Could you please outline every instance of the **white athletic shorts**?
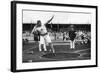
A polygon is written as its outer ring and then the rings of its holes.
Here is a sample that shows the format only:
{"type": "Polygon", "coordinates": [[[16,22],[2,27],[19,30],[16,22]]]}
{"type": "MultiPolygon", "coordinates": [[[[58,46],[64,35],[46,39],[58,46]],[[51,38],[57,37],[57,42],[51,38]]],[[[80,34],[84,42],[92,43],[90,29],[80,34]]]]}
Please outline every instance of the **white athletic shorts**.
{"type": "Polygon", "coordinates": [[[50,34],[48,34],[44,36],[40,36],[40,39],[39,44],[45,44],[48,45],[46,44],[51,43],[51,39],[49,35],[50,34]]]}

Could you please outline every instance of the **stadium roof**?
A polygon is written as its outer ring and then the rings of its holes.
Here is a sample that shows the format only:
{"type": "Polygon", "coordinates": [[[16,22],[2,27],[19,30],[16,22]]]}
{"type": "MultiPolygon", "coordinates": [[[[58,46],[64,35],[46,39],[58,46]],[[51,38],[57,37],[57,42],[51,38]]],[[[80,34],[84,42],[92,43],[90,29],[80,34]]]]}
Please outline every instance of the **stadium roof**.
{"type": "Polygon", "coordinates": [[[51,23],[56,24],[56,23],[61,24],[72,24],[70,23],[75,24],[89,24],[91,21],[91,14],[85,13],[78,13],[80,12],[76,13],[73,13],[69,12],[71,13],[67,12],[69,13],[65,12],[67,13],[55,12],[47,12],[33,11],[23,11],[23,23],[35,23],[38,21],[36,20],[41,20],[42,22],[43,23],[44,23],[48,20],[54,15],[54,17],[52,21],[51,22],[51,23]]]}

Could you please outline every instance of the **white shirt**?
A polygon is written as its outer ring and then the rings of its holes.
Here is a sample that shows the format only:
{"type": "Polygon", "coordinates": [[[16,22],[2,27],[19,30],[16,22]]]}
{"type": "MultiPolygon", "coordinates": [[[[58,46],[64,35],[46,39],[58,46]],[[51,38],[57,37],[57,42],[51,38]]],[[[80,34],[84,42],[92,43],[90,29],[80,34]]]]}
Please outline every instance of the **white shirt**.
{"type": "Polygon", "coordinates": [[[41,34],[43,34],[47,33],[47,29],[46,29],[45,25],[42,25],[39,27],[34,26],[33,30],[31,31],[33,32],[38,30],[41,34]]]}

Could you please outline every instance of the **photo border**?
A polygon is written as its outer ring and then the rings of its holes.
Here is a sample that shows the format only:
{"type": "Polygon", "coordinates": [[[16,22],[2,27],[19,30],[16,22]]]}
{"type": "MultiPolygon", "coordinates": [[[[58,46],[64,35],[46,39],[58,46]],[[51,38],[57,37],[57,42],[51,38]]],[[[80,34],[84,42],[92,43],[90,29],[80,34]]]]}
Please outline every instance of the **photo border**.
{"type": "Polygon", "coordinates": [[[36,2],[21,1],[11,1],[11,71],[14,72],[21,72],[25,71],[23,72],[28,71],[37,71],[48,70],[63,69],[69,69],[78,68],[82,68],[97,67],[98,65],[98,28],[97,30],[98,24],[98,6],[83,5],[68,4],[64,4],[52,3],[36,2]],[[16,46],[17,48],[16,43],[16,5],[19,4],[28,4],[43,5],[57,6],[61,6],[74,7],[89,8],[95,8],[96,10],[96,19],[95,17],[96,21],[96,42],[95,40],[96,44],[96,62],[95,60],[96,64],[94,65],[89,65],[81,66],[67,67],[63,67],[49,68],[34,69],[17,70],[16,67],[17,64],[16,59],[16,46]]]}

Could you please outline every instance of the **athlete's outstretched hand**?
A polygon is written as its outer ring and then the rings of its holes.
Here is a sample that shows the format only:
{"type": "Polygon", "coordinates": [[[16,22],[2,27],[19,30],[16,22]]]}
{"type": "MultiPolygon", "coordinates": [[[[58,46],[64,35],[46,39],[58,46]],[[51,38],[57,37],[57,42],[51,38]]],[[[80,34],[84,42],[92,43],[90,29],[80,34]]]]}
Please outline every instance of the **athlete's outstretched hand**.
{"type": "Polygon", "coordinates": [[[54,19],[54,14],[51,19],[48,20],[45,24],[45,25],[52,21],[53,17],[54,19]]]}
{"type": "Polygon", "coordinates": [[[54,14],[51,19],[51,21],[54,17],[54,14]]]}

